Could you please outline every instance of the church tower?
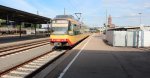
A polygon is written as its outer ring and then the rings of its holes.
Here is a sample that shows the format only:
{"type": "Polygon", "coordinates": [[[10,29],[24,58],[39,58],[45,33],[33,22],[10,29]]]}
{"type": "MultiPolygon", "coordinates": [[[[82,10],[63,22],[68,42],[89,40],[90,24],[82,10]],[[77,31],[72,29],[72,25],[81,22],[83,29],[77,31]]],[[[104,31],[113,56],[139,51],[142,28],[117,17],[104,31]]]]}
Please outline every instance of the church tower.
{"type": "Polygon", "coordinates": [[[111,15],[109,15],[108,20],[108,27],[112,27],[112,19],[111,15]]]}

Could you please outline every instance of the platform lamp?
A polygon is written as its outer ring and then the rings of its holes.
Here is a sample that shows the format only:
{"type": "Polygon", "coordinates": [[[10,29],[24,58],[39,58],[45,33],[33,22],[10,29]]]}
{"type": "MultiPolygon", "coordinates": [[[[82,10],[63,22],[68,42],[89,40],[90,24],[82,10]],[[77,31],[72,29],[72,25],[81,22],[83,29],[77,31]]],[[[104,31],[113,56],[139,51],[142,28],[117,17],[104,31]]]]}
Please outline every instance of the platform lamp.
{"type": "MultiPolygon", "coordinates": [[[[139,32],[137,32],[137,49],[139,46],[139,32]]],[[[141,17],[142,13],[138,13],[140,18],[140,27],[141,25],[141,17]]]]}
{"type": "Polygon", "coordinates": [[[140,21],[140,26],[142,21],[141,18],[142,13],[139,13],[140,21]]]}

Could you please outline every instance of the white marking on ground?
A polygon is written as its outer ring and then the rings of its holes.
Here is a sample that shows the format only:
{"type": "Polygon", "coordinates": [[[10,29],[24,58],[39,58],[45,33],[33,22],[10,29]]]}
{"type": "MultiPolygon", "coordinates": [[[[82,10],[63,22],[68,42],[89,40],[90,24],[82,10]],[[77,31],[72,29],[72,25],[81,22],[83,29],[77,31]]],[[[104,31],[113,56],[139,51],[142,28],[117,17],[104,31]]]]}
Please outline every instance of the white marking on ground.
{"type": "Polygon", "coordinates": [[[21,74],[29,74],[27,72],[23,72],[17,71],[13,71],[9,73],[21,74]]]}
{"type": "Polygon", "coordinates": [[[95,34],[93,34],[90,38],[84,45],[81,49],[73,59],[67,66],[63,71],[58,78],[62,78],[67,71],[73,63],[77,58],[82,51],[84,49],[91,39],[95,34]]]}

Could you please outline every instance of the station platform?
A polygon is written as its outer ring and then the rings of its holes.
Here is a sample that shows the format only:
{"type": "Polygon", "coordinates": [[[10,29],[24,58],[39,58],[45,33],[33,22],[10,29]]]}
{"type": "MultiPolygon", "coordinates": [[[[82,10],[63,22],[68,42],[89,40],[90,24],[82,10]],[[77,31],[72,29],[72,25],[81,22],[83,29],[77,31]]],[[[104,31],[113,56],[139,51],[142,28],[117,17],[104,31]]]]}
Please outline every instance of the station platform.
{"type": "Polygon", "coordinates": [[[0,36],[0,48],[6,47],[9,46],[21,44],[29,42],[37,41],[38,40],[42,40],[49,39],[49,36],[43,35],[35,35],[37,36],[33,35],[22,35],[21,37],[17,35],[8,35],[6,36],[0,36]]]}
{"type": "Polygon", "coordinates": [[[50,73],[46,78],[51,78],[49,77],[58,78],[150,78],[150,66],[149,68],[150,62],[150,53],[139,49],[133,48],[117,47],[113,47],[106,44],[103,40],[103,35],[98,34],[94,34],[88,38],[78,45],[72,50],[70,55],[52,72],[54,73],[50,73]]]}

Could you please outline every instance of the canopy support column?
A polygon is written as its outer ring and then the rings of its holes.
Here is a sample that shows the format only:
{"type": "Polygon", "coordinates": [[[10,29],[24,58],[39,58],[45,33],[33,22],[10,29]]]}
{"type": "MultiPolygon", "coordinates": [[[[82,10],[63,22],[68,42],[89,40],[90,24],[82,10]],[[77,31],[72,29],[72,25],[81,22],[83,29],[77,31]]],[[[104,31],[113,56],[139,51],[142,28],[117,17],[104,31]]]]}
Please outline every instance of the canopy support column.
{"type": "Polygon", "coordinates": [[[49,28],[50,24],[48,21],[47,24],[48,28],[47,26],[48,32],[48,36],[50,36],[50,26],[49,28]]]}
{"type": "Polygon", "coordinates": [[[22,27],[24,27],[24,22],[22,22],[19,28],[20,36],[21,38],[22,34],[22,27]]]}
{"type": "Polygon", "coordinates": [[[21,23],[19,26],[19,36],[21,39],[21,29],[22,31],[21,27],[21,23]]]}
{"type": "Polygon", "coordinates": [[[35,32],[35,37],[37,34],[37,30],[36,29],[37,25],[36,27],[37,24],[34,24],[35,32]]]}

